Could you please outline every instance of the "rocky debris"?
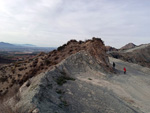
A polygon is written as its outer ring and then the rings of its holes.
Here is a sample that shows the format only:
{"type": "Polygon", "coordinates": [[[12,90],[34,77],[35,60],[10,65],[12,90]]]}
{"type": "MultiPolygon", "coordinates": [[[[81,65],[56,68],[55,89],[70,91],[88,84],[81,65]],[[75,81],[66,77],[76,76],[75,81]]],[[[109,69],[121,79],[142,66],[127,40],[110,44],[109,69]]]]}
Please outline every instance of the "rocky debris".
{"type": "Polygon", "coordinates": [[[121,50],[125,50],[133,48],[137,47],[136,46],[136,45],[132,43],[129,43],[127,44],[121,48],[119,49],[121,50]]]}
{"type": "Polygon", "coordinates": [[[148,44],[146,45],[144,45],[138,46],[134,48],[122,51],[114,52],[110,52],[109,55],[115,58],[123,60],[129,62],[138,64],[143,66],[148,67],[150,68],[150,62],[149,64],[150,60],[150,56],[149,58],[150,54],[150,45],[148,44]]]}
{"type": "Polygon", "coordinates": [[[98,85],[94,85],[94,84],[87,82],[89,81],[101,79],[106,79],[107,77],[108,76],[103,73],[104,72],[103,67],[101,67],[97,61],[94,56],[92,56],[86,51],[82,50],[82,51],[76,53],[72,55],[65,59],[50,70],[46,72],[33,77],[30,80],[31,84],[29,86],[25,85],[28,84],[27,82],[23,84],[21,88],[19,89],[20,97],[20,101],[16,103],[18,104],[12,104],[14,105],[13,109],[17,107],[22,113],[28,113],[28,111],[32,111],[32,113],[35,109],[40,113],[94,113],[101,113],[99,112],[108,113],[135,113],[139,112],[134,107],[130,107],[127,103],[123,101],[111,91],[108,90],[98,85]],[[82,79],[87,79],[87,81],[83,81],[82,79]],[[89,80],[88,78],[93,78],[89,80]]]}

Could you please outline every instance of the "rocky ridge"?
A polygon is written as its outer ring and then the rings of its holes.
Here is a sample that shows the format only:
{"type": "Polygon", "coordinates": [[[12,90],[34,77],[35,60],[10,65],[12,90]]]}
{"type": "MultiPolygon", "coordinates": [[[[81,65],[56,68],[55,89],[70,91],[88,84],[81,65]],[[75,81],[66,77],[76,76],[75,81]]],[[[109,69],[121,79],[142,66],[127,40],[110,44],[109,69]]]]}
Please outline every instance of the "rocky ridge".
{"type": "MultiPolygon", "coordinates": [[[[80,41],[72,40],[62,46],[58,47],[57,50],[55,50],[46,54],[47,53],[41,53],[32,59],[26,60],[27,61],[16,62],[6,66],[0,68],[0,85],[3,87],[0,87],[0,93],[1,97],[9,92],[10,89],[14,89],[14,88],[22,86],[24,82],[25,82],[29,79],[39,74],[48,70],[50,70],[57,64],[71,55],[76,53],[82,50],[84,50],[90,54],[91,56],[95,58],[98,63],[98,64],[102,66],[104,71],[110,72],[114,72],[113,71],[109,62],[108,57],[106,54],[106,49],[104,44],[102,40],[97,38],[93,38],[92,40],[88,40],[84,42],[82,41],[80,41]]],[[[11,95],[13,94],[11,91],[11,95]]]]}
{"type": "Polygon", "coordinates": [[[101,112],[118,113],[122,112],[135,113],[137,112],[136,108],[132,107],[129,107],[128,103],[121,101],[119,97],[112,92],[106,89],[107,88],[100,87],[89,82],[95,79],[96,80],[100,79],[102,80],[107,78],[107,75],[102,71],[103,69],[98,63],[96,59],[87,52],[83,50],[81,51],[76,53],[63,60],[62,62],[58,64],[49,71],[40,74],[30,79],[31,80],[26,82],[22,85],[17,94],[19,99],[17,102],[16,97],[16,96],[10,99],[6,102],[14,109],[17,108],[19,112],[24,113],[83,113],[81,112],[90,113],[97,113],[101,112]]]}
{"type": "Polygon", "coordinates": [[[121,93],[126,91],[116,84],[115,81],[112,81],[115,76],[113,72],[114,72],[110,63],[108,57],[106,53],[106,48],[102,40],[97,38],[93,38],[92,40],[88,40],[84,42],[80,41],[72,40],[55,50],[47,54],[45,53],[41,53],[32,60],[21,62],[17,62],[17,64],[12,72],[12,79],[11,77],[7,79],[8,72],[11,73],[11,71],[9,71],[15,64],[8,65],[11,67],[6,66],[2,68],[1,73],[3,82],[1,83],[3,87],[7,86],[5,92],[1,92],[1,103],[0,111],[8,113],[6,110],[6,108],[12,109],[11,113],[66,113],[101,113],[125,113],[123,112],[132,113],[141,113],[141,111],[131,104],[135,103],[128,96],[125,98],[123,93],[121,93]],[[11,87],[9,86],[11,83],[11,87]]]}

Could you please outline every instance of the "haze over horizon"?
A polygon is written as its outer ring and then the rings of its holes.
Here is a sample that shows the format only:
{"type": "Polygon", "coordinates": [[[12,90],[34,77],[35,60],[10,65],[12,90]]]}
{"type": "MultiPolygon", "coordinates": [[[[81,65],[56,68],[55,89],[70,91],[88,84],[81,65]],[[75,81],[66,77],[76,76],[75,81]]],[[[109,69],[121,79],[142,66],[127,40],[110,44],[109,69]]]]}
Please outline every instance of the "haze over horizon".
{"type": "Polygon", "coordinates": [[[31,44],[39,46],[48,47],[57,47],[65,43],[71,39],[82,40],[89,39],[93,37],[98,37],[102,39],[106,45],[108,45],[119,48],[130,42],[132,42],[137,45],[146,43],[150,43],[150,31],[149,33],[150,25],[150,1],[142,0],[144,1],[138,0],[125,0],[127,1],[113,0],[79,0],[74,1],[66,0],[29,0],[31,1],[23,0],[8,0],[6,1],[2,0],[0,3],[0,25],[1,23],[0,31],[0,42],[4,42],[22,44],[31,44]]]}

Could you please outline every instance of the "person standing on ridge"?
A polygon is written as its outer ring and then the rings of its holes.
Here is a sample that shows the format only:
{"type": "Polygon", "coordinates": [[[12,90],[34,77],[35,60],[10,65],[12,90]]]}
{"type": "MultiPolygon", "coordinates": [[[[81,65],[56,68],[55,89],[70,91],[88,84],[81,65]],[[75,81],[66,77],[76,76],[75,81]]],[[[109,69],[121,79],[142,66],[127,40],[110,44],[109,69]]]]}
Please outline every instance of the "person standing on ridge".
{"type": "Polygon", "coordinates": [[[115,63],[113,61],[113,68],[115,68],[115,63]]]}
{"type": "Polygon", "coordinates": [[[126,68],[124,66],[124,74],[126,74],[126,68]]]}

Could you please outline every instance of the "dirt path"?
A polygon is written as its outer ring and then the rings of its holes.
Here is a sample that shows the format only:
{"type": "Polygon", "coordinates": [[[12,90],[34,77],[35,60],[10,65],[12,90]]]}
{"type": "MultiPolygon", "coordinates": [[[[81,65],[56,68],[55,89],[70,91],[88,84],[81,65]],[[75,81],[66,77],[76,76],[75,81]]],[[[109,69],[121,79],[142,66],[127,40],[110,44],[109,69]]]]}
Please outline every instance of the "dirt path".
{"type": "Polygon", "coordinates": [[[110,79],[111,83],[116,84],[120,87],[121,90],[116,91],[114,86],[113,88],[112,86],[112,90],[116,93],[123,99],[129,103],[130,103],[134,106],[140,108],[140,110],[141,110],[146,113],[150,113],[150,69],[148,68],[143,67],[135,64],[125,62],[117,59],[111,58],[110,59],[111,64],[113,62],[117,63],[116,64],[116,67],[118,74],[110,79]],[[127,69],[127,74],[123,74],[123,68],[126,67],[127,69]]]}
{"type": "Polygon", "coordinates": [[[85,82],[90,83],[99,87],[102,87],[107,89],[108,90],[113,91],[116,95],[117,96],[131,107],[138,108],[136,109],[145,113],[150,113],[150,69],[140,66],[139,65],[126,62],[117,59],[111,58],[109,58],[111,63],[111,65],[114,61],[116,65],[117,74],[115,75],[110,75],[111,77],[107,79],[103,79],[102,74],[100,78],[98,75],[94,74],[88,74],[88,73],[83,76],[79,76],[78,79],[85,82]],[[123,68],[126,67],[127,71],[127,72],[125,75],[123,72],[123,68]]]}

